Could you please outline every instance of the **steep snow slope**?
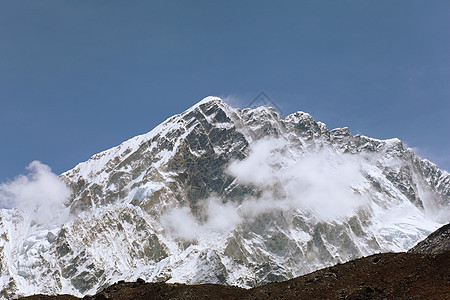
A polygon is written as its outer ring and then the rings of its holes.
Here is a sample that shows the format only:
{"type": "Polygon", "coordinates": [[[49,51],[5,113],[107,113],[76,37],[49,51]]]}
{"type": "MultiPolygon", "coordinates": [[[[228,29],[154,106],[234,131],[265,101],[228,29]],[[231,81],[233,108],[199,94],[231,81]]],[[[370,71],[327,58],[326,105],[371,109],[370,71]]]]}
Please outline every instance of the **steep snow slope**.
{"type": "Polygon", "coordinates": [[[359,135],[353,136],[347,128],[328,130],[324,123],[316,122],[308,113],[298,112],[283,118],[270,108],[233,109],[216,97],[208,97],[181,114],[172,117],[148,133],[131,139],[118,146],[98,154],[59,176],[74,190],[71,200],[61,214],[69,215],[62,224],[38,224],[18,210],[2,210],[0,218],[1,279],[2,297],[40,293],[93,294],[100,288],[121,279],[194,283],[210,282],[231,284],[248,287],[276,280],[291,278],[327,266],[377,252],[407,250],[449,219],[450,176],[428,161],[420,159],[397,139],[383,141],[359,135]]]}

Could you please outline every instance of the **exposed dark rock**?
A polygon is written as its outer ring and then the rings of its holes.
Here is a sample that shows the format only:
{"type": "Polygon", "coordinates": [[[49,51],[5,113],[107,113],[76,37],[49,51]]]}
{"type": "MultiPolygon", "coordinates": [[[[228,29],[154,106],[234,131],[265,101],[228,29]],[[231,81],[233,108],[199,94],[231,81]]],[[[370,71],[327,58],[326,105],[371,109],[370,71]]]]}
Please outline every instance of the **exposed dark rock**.
{"type": "Polygon", "coordinates": [[[412,253],[423,253],[436,254],[443,253],[450,250],[450,223],[443,226],[435,231],[431,234],[424,240],[420,242],[415,246],[408,251],[412,253]]]}

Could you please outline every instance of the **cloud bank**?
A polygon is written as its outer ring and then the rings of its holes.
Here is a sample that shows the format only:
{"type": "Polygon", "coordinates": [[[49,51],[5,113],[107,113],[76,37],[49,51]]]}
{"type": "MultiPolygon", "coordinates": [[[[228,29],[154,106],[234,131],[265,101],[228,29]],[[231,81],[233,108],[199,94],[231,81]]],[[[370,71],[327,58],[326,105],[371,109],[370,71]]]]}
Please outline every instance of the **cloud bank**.
{"type": "Polygon", "coordinates": [[[162,217],[162,222],[165,228],[176,237],[185,240],[194,240],[198,239],[207,240],[211,240],[212,236],[220,235],[225,236],[243,221],[243,214],[239,207],[232,203],[222,203],[221,199],[217,197],[213,197],[204,200],[202,203],[205,216],[205,221],[201,222],[193,216],[189,207],[175,208],[162,217]]]}
{"type": "Polygon", "coordinates": [[[57,218],[58,213],[68,199],[71,193],[70,189],[66,186],[64,182],[60,180],[56,174],[52,173],[50,167],[38,161],[33,161],[27,168],[30,174],[17,176],[13,181],[0,184],[0,208],[15,208],[30,216],[32,220],[41,224],[52,222],[57,218]]]}
{"type": "Polygon", "coordinates": [[[249,156],[245,160],[233,162],[229,168],[229,173],[235,177],[239,183],[258,187],[265,192],[265,200],[271,202],[274,208],[278,207],[292,209],[299,209],[310,212],[317,218],[330,221],[353,215],[354,211],[366,202],[353,190],[364,183],[364,177],[360,167],[360,163],[355,156],[344,154],[338,154],[324,149],[310,153],[300,154],[290,151],[286,141],[279,139],[259,140],[254,146],[249,156]]]}
{"type": "Polygon", "coordinates": [[[317,220],[334,221],[341,221],[351,216],[361,207],[367,204],[367,199],[354,191],[364,183],[365,179],[360,168],[360,163],[357,158],[346,154],[338,154],[331,151],[323,150],[317,152],[300,154],[290,150],[287,141],[280,139],[265,139],[255,142],[248,156],[244,160],[232,162],[226,171],[235,178],[238,184],[250,186],[260,189],[262,193],[260,197],[248,197],[238,206],[217,197],[207,199],[203,201],[204,221],[200,222],[194,217],[188,207],[176,208],[163,217],[164,224],[175,236],[188,240],[198,239],[213,234],[226,234],[245,221],[251,220],[265,213],[273,212],[277,210],[286,211],[298,210],[313,215],[317,220]]]}

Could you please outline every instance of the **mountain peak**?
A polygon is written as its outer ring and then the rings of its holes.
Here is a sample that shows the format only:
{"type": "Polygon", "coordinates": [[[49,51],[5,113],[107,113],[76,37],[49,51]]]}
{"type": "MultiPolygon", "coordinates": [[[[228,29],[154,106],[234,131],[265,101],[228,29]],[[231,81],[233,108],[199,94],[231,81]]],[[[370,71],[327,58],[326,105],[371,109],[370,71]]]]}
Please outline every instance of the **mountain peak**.
{"type": "Polygon", "coordinates": [[[221,98],[214,96],[207,96],[198,102],[188,109],[188,111],[195,109],[201,106],[207,105],[211,106],[215,106],[228,107],[228,106],[221,98]]]}
{"type": "Polygon", "coordinates": [[[196,283],[221,283],[250,287],[272,281],[288,279],[329,265],[382,251],[405,251],[440,225],[432,217],[439,211],[446,223],[450,190],[450,175],[421,160],[411,151],[407,151],[394,140],[385,142],[351,134],[347,127],[328,131],[324,123],[316,122],[308,113],[298,112],[283,118],[271,108],[233,109],[216,96],[203,99],[182,113],[172,116],[149,132],[96,155],[61,175],[73,192],[66,214],[71,216],[62,224],[47,228],[22,223],[28,219],[17,211],[12,218],[0,218],[0,249],[5,249],[0,260],[0,268],[4,271],[0,279],[0,295],[41,293],[93,294],[103,286],[119,280],[134,280],[139,277],[149,281],[196,283]]]}

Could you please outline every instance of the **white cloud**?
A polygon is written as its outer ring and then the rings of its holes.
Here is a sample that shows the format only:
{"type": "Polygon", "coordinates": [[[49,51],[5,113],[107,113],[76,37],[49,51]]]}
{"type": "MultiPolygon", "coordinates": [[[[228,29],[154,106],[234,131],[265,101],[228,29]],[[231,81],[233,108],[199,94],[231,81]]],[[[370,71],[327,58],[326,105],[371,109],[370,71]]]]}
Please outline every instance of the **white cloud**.
{"type": "Polygon", "coordinates": [[[195,218],[188,207],[175,208],[163,216],[162,219],[163,224],[175,237],[187,240],[203,239],[208,240],[213,235],[219,234],[225,236],[243,221],[238,209],[238,207],[232,203],[223,203],[218,197],[212,197],[202,201],[203,210],[206,217],[205,221],[201,222],[195,218]]]}
{"type": "Polygon", "coordinates": [[[248,106],[249,102],[247,98],[242,96],[236,95],[227,95],[223,96],[223,95],[219,97],[225,102],[225,103],[234,108],[244,108],[248,106]]]}
{"type": "Polygon", "coordinates": [[[33,161],[27,168],[31,173],[17,176],[13,181],[0,184],[0,208],[16,208],[26,214],[30,214],[32,220],[41,224],[54,221],[57,217],[60,210],[68,199],[71,193],[70,189],[60,180],[56,174],[52,173],[50,167],[38,161],[33,161]]]}
{"type": "Polygon", "coordinates": [[[182,207],[180,208],[176,208],[172,210],[166,214],[162,217],[162,222],[169,231],[176,237],[181,238],[185,240],[194,240],[198,235],[201,230],[201,227],[195,219],[190,210],[189,207],[182,207]]]}
{"type": "Polygon", "coordinates": [[[264,139],[255,143],[252,147],[251,152],[247,158],[241,161],[236,161],[232,162],[227,171],[233,176],[236,177],[239,182],[245,185],[252,184],[264,188],[274,184],[278,180],[278,175],[280,175],[277,169],[283,164],[285,163],[279,153],[287,143],[280,139],[264,139]]]}
{"type": "MultiPolygon", "coordinates": [[[[366,202],[352,189],[363,183],[364,177],[357,159],[350,155],[334,153],[330,151],[323,150],[308,154],[301,154],[289,151],[286,141],[277,139],[267,139],[256,142],[247,158],[241,161],[234,161],[229,168],[229,173],[235,177],[240,184],[253,185],[265,191],[260,200],[265,200],[254,205],[271,204],[273,208],[288,209],[300,209],[309,211],[319,219],[334,220],[352,215],[357,208],[366,202]]],[[[262,208],[255,207],[257,211],[262,208]]]]}
{"type": "Polygon", "coordinates": [[[354,192],[353,188],[356,188],[365,181],[358,159],[350,155],[338,154],[324,150],[309,154],[302,154],[290,151],[287,141],[279,139],[264,139],[254,143],[248,157],[243,160],[232,162],[226,172],[235,177],[238,183],[259,188],[264,192],[260,197],[247,197],[240,206],[225,201],[217,197],[204,200],[203,205],[203,222],[199,222],[192,214],[189,208],[185,207],[173,210],[164,217],[166,227],[176,236],[188,240],[198,239],[213,234],[226,235],[243,222],[256,218],[262,214],[272,212],[276,210],[287,211],[298,209],[305,212],[309,212],[319,220],[334,221],[340,221],[353,215],[357,209],[367,203],[364,197],[354,192]]]}

